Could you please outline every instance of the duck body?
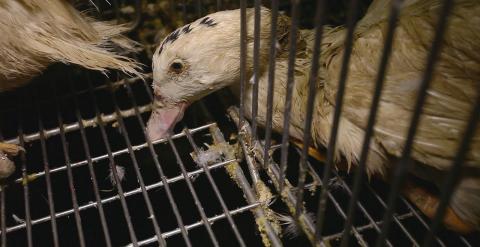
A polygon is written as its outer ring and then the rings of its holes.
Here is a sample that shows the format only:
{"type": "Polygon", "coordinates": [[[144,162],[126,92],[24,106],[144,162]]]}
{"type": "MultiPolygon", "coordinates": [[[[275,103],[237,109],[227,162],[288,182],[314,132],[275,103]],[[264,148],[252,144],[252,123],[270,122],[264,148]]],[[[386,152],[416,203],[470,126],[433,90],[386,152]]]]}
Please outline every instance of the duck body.
{"type": "MultiPolygon", "coordinates": [[[[480,79],[480,39],[480,2],[472,0],[461,0],[455,2],[443,41],[442,50],[436,65],[414,142],[411,157],[417,164],[413,174],[439,185],[452,164],[477,95],[480,79]]],[[[148,132],[153,139],[162,137],[155,128],[160,120],[169,119],[160,130],[166,130],[180,118],[186,105],[221,87],[229,86],[238,93],[240,74],[238,59],[240,52],[238,36],[239,30],[240,10],[234,10],[215,13],[189,24],[193,31],[183,34],[184,27],[179,29],[173,41],[168,37],[160,46],[153,58],[156,107],[148,125],[148,132]],[[173,68],[174,62],[184,65],[180,71],[173,68]],[[216,25],[201,25],[206,20],[216,25]],[[187,43],[195,39],[195,44],[187,43]]],[[[386,178],[396,160],[401,156],[432,41],[442,2],[435,0],[407,0],[403,4],[395,33],[392,51],[386,74],[367,162],[367,174],[386,178]]],[[[383,48],[391,1],[377,0],[372,3],[365,15],[356,26],[335,153],[336,161],[345,160],[349,166],[358,163],[373,95],[375,81],[383,48]]],[[[335,106],[335,101],[343,54],[346,31],[344,27],[325,27],[322,43],[311,136],[318,147],[328,145],[335,106]]],[[[289,125],[290,135],[297,139],[303,139],[309,76],[314,38],[313,30],[302,30],[298,32],[291,116],[289,125]]],[[[276,57],[272,128],[277,132],[282,132],[287,79],[289,18],[280,14],[278,21],[277,38],[278,46],[276,57]]],[[[454,193],[450,205],[456,217],[464,221],[470,231],[478,228],[480,220],[480,178],[471,173],[462,178],[454,193]]],[[[263,7],[261,11],[259,90],[257,123],[265,125],[266,120],[268,73],[268,56],[270,44],[270,11],[263,7]]],[[[247,9],[247,78],[252,77],[254,9],[247,9]]],[[[475,132],[465,162],[467,169],[480,170],[480,131],[475,132]]],[[[246,82],[245,114],[251,118],[253,86],[246,82]]]]}
{"type": "Polygon", "coordinates": [[[68,0],[2,0],[0,4],[0,34],[0,92],[13,89],[24,85],[41,72],[49,65],[56,62],[75,64],[86,68],[104,72],[108,69],[117,69],[129,74],[139,74],[139,65],[129,58],[116,54],[114,48],[116,47],[124,51],[133,51],[136,44],[121,34],[129,29],[125,26],[115,25],[109,22],[103,22],[97,21],[76,10],[68,0]]]}
{"type": "MultiPolygon", "coordinates": [[[[136,44],[121,34],[129,29],[125,26],[115,25],[113,23],[96,21],[75,9],[70,1],[64,0],[0,0],[0,93],[18,88],[26,84],[51,64],[58,62],[69,64],[75,64],[90,69],[106,73],[108,69],[116,69],[128,74],[134,74],[141,77],[140,66],[133,60],[118,54],[113,48],[117,48],[126,52],[135,50],[136,44]]],[[[14,172],[15,167],[9,157],[17,155],[23,148],[13,145],[6,144],[0,142],[0,180],[9,176],[14,172]]]]}

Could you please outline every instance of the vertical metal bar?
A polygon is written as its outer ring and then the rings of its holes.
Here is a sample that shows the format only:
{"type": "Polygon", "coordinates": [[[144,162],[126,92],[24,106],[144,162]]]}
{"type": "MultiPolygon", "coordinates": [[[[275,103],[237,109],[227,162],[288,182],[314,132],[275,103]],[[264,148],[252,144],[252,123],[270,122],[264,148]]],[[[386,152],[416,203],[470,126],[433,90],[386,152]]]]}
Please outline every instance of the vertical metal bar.
{"type": "MultiPolygon", "coordinates": [[[[205,213],[202,205],[196,193],[190,178],[187,173],[182,161],[170,136],[169,135],[168,140],[174,152],[183,175],[186,180],[187,184],[192,195],[195,203],[200,214],[203,222],[207,230],[214,245],[218,247],[218,242],[212,230],[205,213]]],[[[151,141],[145,131],[144,132],[145,138],[149,147],[151,153],[160,175],[162,179],[163,184],[168,188],[168,183],[165,178],[163,170],[153,147],[151,141]]],[[[142,119],[138,110],[138,106],[137,104],[130,85],[126,86],[128,96],[131,100],[135,114],[139,123],[141,128],[144,130],[146,129],[145,124],[142,119]]],[[[145,88],[147,89],[150,100],[154,101],[151,93],[150,88],[145,83],[145,88]]],[[[177,207],[173,199],[173,196],[169,197],[173,203],[171,207],[175,208],[177,207]]],[[[183,224],[180,217],[179,224],[180,229],[183,224]]],[[[173,209],[176,210],[178,211],[178,209],[173,209]]]]}
{"type": "Polygon", "coordinates": [[[471,141],[475,135],[477,124],[480,116],[480,85],[477,85],[477,98],[474,106],[467,126],[463,136],[463,139],[460,145],[454,161],[448,173],[447,177],[442,186],[441,193],[440,202],[438,207],[434,218],[430,228],[424,240],[423,246],[430,246],[432,243],[434,235],[441,223],[445,214],[448,205],[451,197],[454,191],[456,184],[460,181],[463,163],[465,159],[470,147],[471,141]]]}
{"type": "MultiPolygon", "coordinates": [[[[6,228],[6,222],[5,215],[6,217],[5,209],[6,211],[5,204],[5,190],[6,186],[2,184],[3,185],[0,185],[0,221],[1,227],[0,225],[1,231],[1,245],[2,247],[6,247],[7,246],[7,242],[6,233],[7,235],[6,228]]],[[[4,141],[3,136],[0,131],[0,142],[4,141]]]]}
{"type": "Polygon", "coordinates": [[[206,215],[203,209],[203,207],[196,193],[191,180],[187,173],[187,172],[176,147],[170,136],[169,135],[168,140],[168,141],[173,151],[176,158],[178,164],[181,170],[182,174],[185,178],[188,187],[194,199],[194,202],[201,216],[204,226],[205,226],[214,246],[219,246],[218,242],[213,232],[209,223],[206,215]]]}
{"type": "MultiPolygon", "coordinates": [[[[286,203],[291,214],[299,214],[295,212],[296,202],[295,190],[286,177],[285,179],[285,187],[284,192],[280,193],[282,201],[286,203]]],[[[299,218],[299,225],[313,245],[316,245],[314,241],[315,224],[314,224],[312,219],[305,213],[305,209],[303,206],[301,210],[302,217],[299,218]]],[[[273,161],[271,160],[266,168],[266,171],[278,192],[279,190],[279,171],[280,167],[273,161]]],[[[339,204],[332,195],[328,191],[328,195],[338,213],[342,216],[345,221],[346,216],[339,204]]],[[[238,110],[233,107],[228,109],[229,115],[239,128],[239,117],[238,110]]],[[[243,144],[248,144],[243,140],[241,140],[243,150],[262,150],[262,146],[258,143],[251,147],[251,144],[245,145],[243,144]]],[[[366,246],[365,242],[359,233],[354,228],[353,230],[355,235],[361,246],[366,246]]],[[[248,123],[245,123],[243,130],[243,134],[250,135],[251,131],[248,123]]],[[[257,154],[256,157],[261,163],[265,157],[261,156],[262,152],[258,152],[252,151],[257,154]]],[[[326,245],[322,242],[317,244],[324,247],[326,245]]],[[[317,180],[322,186],[322,181],[318,178],[317,180]]],[[[310,168],[311,166],[307,159],[307,164],[310,168]]]]}
{"type": "Polygon", "coordinates": [[[270,160],[270,156],[269,152],[271,143],[272,125],[273,101],[274,91],[275,69],[276,59],[277,29],[277,24],[279,3],[278,0],[272,0],[271,13],[270,45],[268,70],[267,103],[266,115],[265,134],[264,157],[263,165],[265,169],[268,165],[270,160]]]}
{"type": "MultiPolygon", "coordinates": [[[[264,211],[269,209],[267,208],[264,210],[265,205],[256,208],[252,210],[255,218],[256,223],[261,232],[262,240],[266,241],[265,237],[268,238],[268,242],[262,242],[267,246],[283,246],[277,234],[274,230],[268,217],[268,213],[264,211]]],[[[236,184],[240,187],[249,205],[250,204],[254,204],[258,202],[258,194],[256,195],[245,176],[237,161],[230,163],[227,169],[227,174],[234,179],[236,184]],[[234,167],[234,169],[230,168],[234,167]]],[[[215,125],[209,128],[215,145],[228,145],[223,136],[223,135],[217,125],[215,125]]],[[[243,152],[247,152],[248,144],[245,144],[253,137],[248,137],[246,138],[239,138],[243,152]]],[[[249,167],[256,167],[255,162],[256,162],[254,157],[248,155],[244,156],[249,167]]],[[[265,186],[261,180],[256,182],[252,180],[254,187],[258,187],[261,184],[265,186]]],[[[227,153],[225,157],[227,159],[231,159],[235,158],[235,154],[227,153]]],[[[248,134],[251,136],[251,133],[248,134]]]]}
{"type": "Polygon", "coordinates": [[[186,10],[187,12],[186,8],[187,8],[186,6],[187,2],[186,0],[182,0],[182,17],[185,24],[187,21],[187,15],[186,10]]]}
{"type": "Polygon", "coordinates": [[[134,6],[135,12],[135,18],[129,29],[129,33],[130,32],[138,28],[140,25],[142,21],[142,1],[140,0],[136,0],[134,1],[135,5],[135,8],[134,6]]]}
{"type": "MultiPolygon", "coordinates": [[[[98,210],[105,240],[105,244],[109,247],[112,246],[109,232],[102,203],[101,204],[101,199],[99,191],[98,186],[96,175],[94,170],[93,165],[92,159],[88,142],[85,131],[85,128],[81,116],[79,109],[78,95],[73,96],[74,102],[75,114],[80,127],[80,132],[83,146],[85,154],[87,158],[88,166],[93,188],[96,201],[96,207],[98,210]]],[[[73,82],[69,79],[70,89],[73,93],[75,92],[73,82]]]]}
{"type": "MultiPolygon", "coordinates": [[[[350,56],[352,52],[353,42],[353,36],[357,17],[359,10],[359,0],[352,0],[350,3],[347,19],[347,34],[344,47],[344,54],[342,60],[342,67],[340,73],[340,78],[338,84],[338,89],[335,102],[335,106],[334,117],[327,150],[327,162],[324,171],[323,181],[329,181],[334,159],[337,134],[340,122],[340,116],[342,107],[346,81],[348,73],[350,56]]],[[[321,238],[321,233],[323,229],[325,211],[327,199],[326,195],[328,190],[328,183],[326,183],[322,186],[317,215],[317,219],[316,238],[321,238]]]]}
{"type": "Polygon", "coordinates": [[[182,172],[182,174],[185,178],[187,182],[189,188],[194,198],[195,204],[196,204],[200,214],[203,222],[215,246],[219,246],[216,238],[211,228],[207,218],[203,209],[203,207],[196,193],[191,180],[187,173],[187,172],[174,143],[170,136],[169,135],[168,140],[168,141],[173,150],[177,160],[181,168],[182,172]]]}
{"type": "Polygon", "coordinates": [[[316,11],[314,23],[315,23],[315,36],[311,66],[309,75],[308,90],[308,95],[306,107],[306,114],[304,126],[303,147],[300,154],[299,171],[297,187],[297,203],[295,212],[300,212],[300,210],[303,205],[303,195],[307,169],[306,164],[308,157],[308,151],[311,141],[311,129],[313,117],[314,104],[317,91],[316,87],[318,84],[317,80],[319,69],[319,62],[321,50],[321,45],[323,33],[323,25],[325,12],[326,0],[317,1],[316,11]]]}
{"type": "Polygon", "coordinates": [[[252,101],[252,136],[255,140],[257,137],[257,120],[258,106],[259,74],[259,62],[260,56],[259,58],[260,48],[260,39],[261,17],[261,11],[260,7],[261,3],[261,0],[255,0],[254,17],[254,36],[253,59],[253,81],[249,82],[251,83],[253,82],[252,101]]]}
{"type": "Polygon", "coordinates": [[[6,247],[7,246],[7,242],[6,233],[7,235],[6,229],[5,210],[5,187],[6,186],[2,185],[0,187],[0,210],[1,228],[1,245],[2,247],[6,247]]]}
{"type": "Polygon", "coordinates": [[[196,6],[197,16],[198,18],[202,17],[202,1],[200,0],[196,0],[196,6]]]}
{"type": "MultiPolygon", "coordinates": [[[[138,163],[134,153],[128,133],[120,113],[120,110],[115,96],[113,86],[112,88],[112,84],[108,79],[107,83],[109,87],[114,107],[116,114],[116,118],[120,128],[123,137],[129,151],[129,154],[133,164],[134,170],[136,174],[138,182],[142,192],[143,197],[153,225],[155,233],[157,236],[158,245],[162,246],[166,246],[166,243],[162,236],[150,199],[148,195],[138,163]]],[[[187,234],[180,217],[175,212],[180,227],[182,227],[183,225],[182,234],[188,247],[192,245],[191,244],[187,234]]],[[[169,186],[165,183],[165,188],[167,192],[167,196],[169,193],[169,186]]],[[[174,197],[168,196],[171,201],[174,197]]],[[[138,108],[135,108],[137,114],[138,116],[138,108]]],[[[174,212],[177,211],[174,207],[174,212]]],[[[145,135],[147,133],[144,131],[145,135]]]]}
{"type": "Polygon", "coordinates": [[[114,9],[115,15],[115,19],[117,24],[120,24],[120,13],[121,15],[120,10],[119,1],[117,0],[112,0],[112,4],[114,9]]]}
{"type": "Polygon", "coordinates": [[[244,107],[245,103],[245,99],[246,69],[247,45],[247,31],[246,8],[246,0],[240,0],[240,117],[241,125],[243,125],[245,111],[244,107]]]}
{"type": "Polygon", "coordinates": [[[293,91],[294,81],[294,75],[296,56],[296,44],[298,28],[298,11],[299,0],[291,0],[291,24],[289,38],[289,55],[288,60],[287,79],[286,94],[283,121],[282,141],[281,152],[280,175],[280,191],[283,191],[284,182],[284,178],[287,167],[288,151],[289,143],[290,135],[289,137],[290,117],[293,91]]]}
{"type": "MultiPolygon", "coordinates": [[[[422,218],[416,210],[407,200],[402,197],[401,199],[407,208],[420,223],[420,224],[426,228],[428,228],[428,226],[424,219],[422,218]]],[[[414,245],[418,246],[419,245],[416,241],[407,230],[406,228],[401,222],[397,216],[393,215],[393,219],[410,239],[414,245]]],[[[387,207],[384,201],[372,187],[370,184],[366,184],[367,189],[370,191],[383,208],[387,207]]],[[[440,246],[444,247],[445,245],[441,240],[437,238],[437,242],[438,242],[440,246]]]]}
{"type": "Polygon", "coordinates": [[[5,187],[6,186],[2,185],[0,187],[0,211],[1,229],[1,245],[2,247],[6,247],[7,246],[6,229],[5,210],[5,187]]]}
{"type": "MultiPolygon", "coordinates": [[[[202,167],[211,185],[218,200],[219,201],[223,211],[224,212],[231,227],[240,245],[240,246],[245,247],[246,245],[234,221],[218,188],[211,174],[209,169],[207,168],[206,164],[202,164],[202,167]]],[[[199,150],[195,143],[191,134],[189,130],[188,129],[184,129],[185,134],[187,138],[197,154],[199,150]]]]}
{"type": "Polygon", "coordinates": [[[115,165],[115,162],[113,157],[111,148],[109,143],[107,134],[105,130],[105,124],[101,116],[98,106],[97,101],[93,93],[92,86],[90,79],[87,80],[89,88],[88,88],[90,99],[92,100],[96,117],[100,128],[102,138],[107,151],[109,162],[110,169],[112,172],[114,179],[116,188],[118,192],[118,195],[127,225],[128,230],[130,239],[132,242],[133,246],[138,247],[138,240],[137,240],[131,219],[123,190],[120,179],[119,179],[115,165]]]}
{"type": "MultiPolygon", "coordinates": [[[[43,161],[44,165],[45,179],[47,190],[47,196],[49,208],[49,212],[51,217],[51,225],[53,241],[55,247],[59,246],[58,231],[55,214],[55,209],[53,197],[53,192],[52,188],[49,163],[48,158],[46,142],[45,131],[40,110],[40,104],[36,104],[36,108],[38,121],[38,125],[40,137],[40,141],[42,152],[43,161]]],[[[38,90],[33,90],[35,93],[34,98],[38,99],[38,90]]]]}
{"type": "MultiPolygon", "coordinates": [[[[28,247],[33,247],[32,232],[32,227],[30,210],[29,191],[28,182],[24,182],[23,185],[23,189],[25,212],[26,230],[27,234],[27,241],[28,247]]],[[[18,131],[19,145],[23,147],[25,146],[24,136],[22,124],[23,116],[22,118],[24,107],[22,101],[19,108],[19,112],[18,131]]],[[[20,155],[22,173],[22,177],[23,181],[28,181],[28,173],[27,171],[26,156],[25,152],[21,152],[20,155]]],[[[24,97],[26,96],[24,92],[24,97]]],[[[22,91],[25,92],[25,90],[22,91]]]]}
{"type": "Polygon", "coordinates": [[[387,208],[383,218],[384,224],[382,230],[383,230],[376,242],[376,247],[381,247],[387,236],[395,207],[396,199],[399,193],[400,188],[404,181],[412,162],[409,160],[418,124],[419,124],[423,106],[425,102],[429,86],[432,78],[435,65],[441,49],[443,37],[447,26],[447,19],[453,4],[453,0],[445,0],[441,8],[438,22],[435,29],[435,34],[428,58],[426,66],[420,86],[413,114],[401,158],[395,167],[393,179],[388,199],[387,208]]]}
{"type": "Polygon", "coordinates": [[[354,221],[356,204],[359,196],[366,166],[366,162],[368,158],[368,153],[370,149],[371,138],[374,132],[373,128],[375,124],[377,112],[379,106],[381,94],[383,88],[385,76],[387,70],[387,66],[392,49],[395,30],[400,10],[403,0],[392,0],[390,8],[390,14],[387,27],[387,31],[378,71],[375,83],[375,88],[373,96],[368,120],[360,156],[358,167],[355,171],[353,194],[349,203],[347,220],[345,223],[340,247],[344,247],[348,246],[350,230],[354,221]]]}
{"type": "Polygon", "coordinates": [[[79,207],[74,184],[74,179],[71,166],[71,162],[69,154],[69,150],[65,133],[64,125],[63,120],[61,115],[60,102],[58,102],[57,94],[55,84],[51,83],[51,87],[53,92],[55,105],[55,109],[57,113],[57,119],[58,125],[60,129],[60,134],[64,156],[67,168],[67,173],[69,188],[71,194],[71,198],[73,206],[75,220],[78,236],[79,243],[81,247],[86,247],[85,243],[84,234],[83,230],[82,223],[79,211],[79,207]]]}
{"type": "Polygon", "coordinates": [[[222,7],[221,0],[217,0],[216,3],[216,7],[217,11],[221,11],[222,9],[222,7]]]}

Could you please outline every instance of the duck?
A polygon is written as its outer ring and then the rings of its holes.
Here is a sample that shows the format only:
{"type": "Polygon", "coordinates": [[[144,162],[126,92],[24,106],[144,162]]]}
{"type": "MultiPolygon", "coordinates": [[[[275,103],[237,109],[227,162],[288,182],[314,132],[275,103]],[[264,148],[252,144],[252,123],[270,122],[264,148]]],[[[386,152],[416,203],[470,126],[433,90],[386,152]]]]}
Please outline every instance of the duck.
{"type": "MultiPolygon", "coordinates": [[[[126,25],[118,25],[111,22],[98,21],[74,8],[71,1],[63,0],[2,0],[0,4],[0,44],[0,93],[17,89],[27,84],[50,65],[56,63],[74,64],[89,69],[99,71],[105,74],[111,69],[122,71],[126,74],[142,77],[141,65],[132,59],[120,54],[132,52],[138,49],[138,44],[123,35],[130,28],[126,25]]],[[[7,178],[16,170],[11,158],[21,152],[25,151],[21,146],[0,142],[0,180],[7,178]]]]}
{"type": "MultiPolygon", "coordinates": [[[[175,30],[160,43],[152,58],[154,102],[153,108],[146,130],[150,140],[165,138],[180,119],[190,104],[215,91],[227,87],[238,96],[240,80],[240,9],[213,13],[175,30]]],[[[414,142],[410,158],[416,162],[412,174],[439,186],[452,164],[476,99],[480,80],[480,18],[480,2],[473,0],[460,0],[455,2],[443,40],[443,48],[436,65],[414,142]]],[[[442,3],[438,0],[408,0],[403,3],[396,28],[392,49],[366,164],[366,175],[381,177],[388,181],[390,172],[401,156],[428,54],[435,32],[435,28],[442,3]]],[[[374,0],[356,25],[335,151],[335,163],[345,161],[348,167],[355,167],[359,160],[387,27],[390,0],[374,0]]],[[[288,127],[291,138],[302,140],[306,111],[309,74],[313,54],[314,30],[303,29],[298,31],[297,40],[288,41],[291,21],[287,15],[279,15],[276,32],[277,42],[272,125],[273,130],[279,132],[288,127]],[[291,118],[288,126],[283,126],[287,79],[289,42],[296,42],[297,49],[295,61],[291,118]]],[[[347,29],[342,26],[337,27],[325,26],[321,47],[319,72],[317,78],[311,136],[316,148],[327,147],[332,124],[347,29]]],[[[443,222],[446,227],[461,233],[469,233],[478,230],[480,223],[480,177],[474,173],[463,175],[455,189],[443,222]]],[[[266,122],[269,48],[270,42],[271,10],[261,7],[261,15],[257,123],[264,126],[266,122]]],[[[438,204],[438,196],[418,187],[407,189],[407,196],[426,216],[433,218],[438,204]],[[432,199],[427,203],[416,199],[432,199]]],[[[254,9],[246,9],[247,31],[247,79],[253,75],[254,9]]],[[[480,131],[476,131],[464,162],[464,167],[476,171],[480,170],[480,131]]],[[[246,82],[245,97],[245,116],[251,119],[253,86],[246,82]]]]}

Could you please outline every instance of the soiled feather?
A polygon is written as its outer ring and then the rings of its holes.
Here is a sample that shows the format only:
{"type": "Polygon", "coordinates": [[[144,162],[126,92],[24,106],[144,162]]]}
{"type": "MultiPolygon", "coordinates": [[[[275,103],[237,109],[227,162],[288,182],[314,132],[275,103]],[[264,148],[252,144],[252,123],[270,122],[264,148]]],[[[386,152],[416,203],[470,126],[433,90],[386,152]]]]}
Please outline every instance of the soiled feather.
{"type": "Polygon", "coordinates": [[[38,74],[50,64],[55,62],[72,63],[94,70],[104,72],[108,69],[116,69],[128,74],[141,76],[139,64],[124,56],[118,55],[113,51],[115,47],[127,51],[133,51],[136,44],[120,34],[126,31],[126,27],[106,22],[97,22],[74,9],[68,1],[58,0],[5,0],[0,2],[0,33],[5,34],[0,36],[0,91],[8,90],[22,85],[38,74]]]}
{"type": "MultiPolygon", "coordinates": [[[[222,87],[230,86],[234,92],[239,93],[240,67],[238,60],[240,55],[239,26],[240,10],[216,12],[187,25],[189,32],[182,32],[185,27],[179,29],[165,39],[153,57],[153,73],[156,102],[147,130],[152,139],[162,138],[182,116],[186,105],[222,87]],[[172,69],[173,61],[184,65],[181,70],[172,69]],[[206,20],[213,21],[216,25],[202,25],[206,20]]],[[[457,0],[452,11],[443,42],[442,52],[437,62],[413,147],[412,157],[418,164],[445,173],[452,164],[474,101],[480,79],[480,43],[480,2],[473,0],[457,0]]],[[[397,27],[374,132],[366,164],[367,174],[385,176],[390,165],[401,155],[419,87],[432,41],[441,5],[439,0],[406,0],[403,5],[397,27]]],[[[375,0],[358,24],[355,32],[344,101],[337,139],[335,159],[343,158],[349,165],[357,165],[361,151],[382,49],[391,0],[375,0]]],[[[276,132],[289,127],[291,137],[302,140],[314,35],[313,30],[300,30],[296,39],[297,49],[295,64],[291,118],[288,126],[283,126],[283,118],[287,78],[290,19],[280,14],[277,26],[277,37],[280,44],[276,57],[272,126],[276,132]]],[[[327,146],[329,141],[338,82],[342,64],[346,31],[344,27],[325,27],[321,50],[320,73],[316,79],[317,87],[311,134],[317,146],[327,146]]],[[[473,205],[480,205],[480,180],[477,176],[467,184],[468,178],[464,177],[455,191],[450,205],[462,220],[478,227],[480,223],[480,207],[473,205]]],[[[258,122],[260,126],[266,123],[267,88],[269,76],[268,59],[271,15],[268,9],[262,8],[261,12],[258,122]]],[[[247,21],[247,78],[252,76],[254,10],[249,8],[246,13],[247,21]]],[[[479,170],[480,166],[480,131],[478,126],[465,162],[469,169],[479,170]]],[[[253,86],[247,82],[245,97],[245,115],[251,119],[251,113],[253,86]]],[[[427,180],[435,182],[442,180],[432,172],[428,172],[427,180]]]]}

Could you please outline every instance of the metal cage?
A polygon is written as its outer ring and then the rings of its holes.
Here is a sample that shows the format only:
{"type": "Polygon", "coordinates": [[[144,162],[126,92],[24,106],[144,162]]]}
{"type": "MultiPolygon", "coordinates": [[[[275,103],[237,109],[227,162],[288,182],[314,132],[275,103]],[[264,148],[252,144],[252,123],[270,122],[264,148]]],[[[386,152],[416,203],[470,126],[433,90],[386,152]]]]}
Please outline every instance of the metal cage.
{"type": "MultiPolygon", "coordinates": [[[[152,142],[145,136],[145,121],[151,110],[151,74],[144,80],[113,75],[108,79],[96,73],[60,65],[53,66],[34,83],[20,90],[2,95],[0,99],[1,121],[1,140],[25,147],[26,151],[16,159],[17,171],[8,182],[1,186],[1,246],[186,246],[255,246],[259,245],[386,246],[476,246],[480,241],[479,233],[463,236],[441,228],[441,221],[454,186],[459,178],[463,160],[479,115],[478,99],[450,174],[442,190],[439,209],[433,221],[428,220],[408,201],[398,194],[408,171],[409,163],[405,161],[396,166],[394,180],[388,185],[379,180],[365,181],[365,157],[372,132],[396,23],[403,0],[394,0],[390,10],[389,21],[364,143],[357,172],[350,174],[333,169],[333,156],[351,48],[344,53],[332,131],[325,165],[307,156],[311,135],[305,135],[303,149],[290,146],[288,128],[280,135],[272,133],[271,124],[274,77],[269,80],[267,123],[263,133],[255,121],[245,120],[244,94],[246,79],[246,42],[241,42],[241,95],[238,108],[228,108],[231,101],[227,91],[221,91],[194,104],[169,138],[152,142]],[[215,162],[196,164],[197,154],[208,151],[203,142],[230,150],[215,162]],[[286,223],[295,225],[300,233],[295,236],[281,235],[277,228],[286,223]]],[[[290,39],[294,40],[299,23],[299,8],[305,1],[204,1],[169,1],[172,13],[181,13],[182,18],[191,18],[188,13],[198,17],[211,11],[234,7],[241,8],[241,41],[246,39],[246,7],[252,5],[255,9],[255,30],[259,29],[260,5],[268,2],[274,21],[278,16],[280,7],[287,6],[291,20],[290,39]]],[[[444,0],[415,109],[403,156],[408,157],[440,47],[453,0],[444,0]]],[[[315,42],[311,79],[317,75],[326,0],[317,0],[314,18],[310,21],[315,28],[315,42]]],[[[347,35],[344,47],[351,47],[360,1],[351,0],[346,17],[347,35]]],[[[145,25],[144,7],[155,2],[142,3],[137,0],[127,18],[134,21],[133,32],[145,25]]],[[[304,133],[310,133],[314,100],[315,80],[311,80],[304,133]]],[[[112,7],[97,12],[119,19],[126,4],[115,1],[112,7]]],[[[292,85],[296,43],[291,43],[287,84],[292,85]]],[[[254,33],[254,74],[258,71],[259,32],[254,33]]],[[[286,99],[285,123],[289,122],[292,90],[289,86],[286,99]]],[[[276,37],[272,31],[270,57],[274,57],[276,37]]],[[[253,103],[258,98],[258,77],[254,82],[253,103]]],[[[146,57],[151,57],[151,44],[144,44],[146,57]]],[[[258,105],[253,104],[252,119],[256,119],[258,105]]],[[[270,59],[270,67],[275,67],[274,59],[270,59]]],[[[151,61],[138,56],[141,61],[151,61]]]]}

